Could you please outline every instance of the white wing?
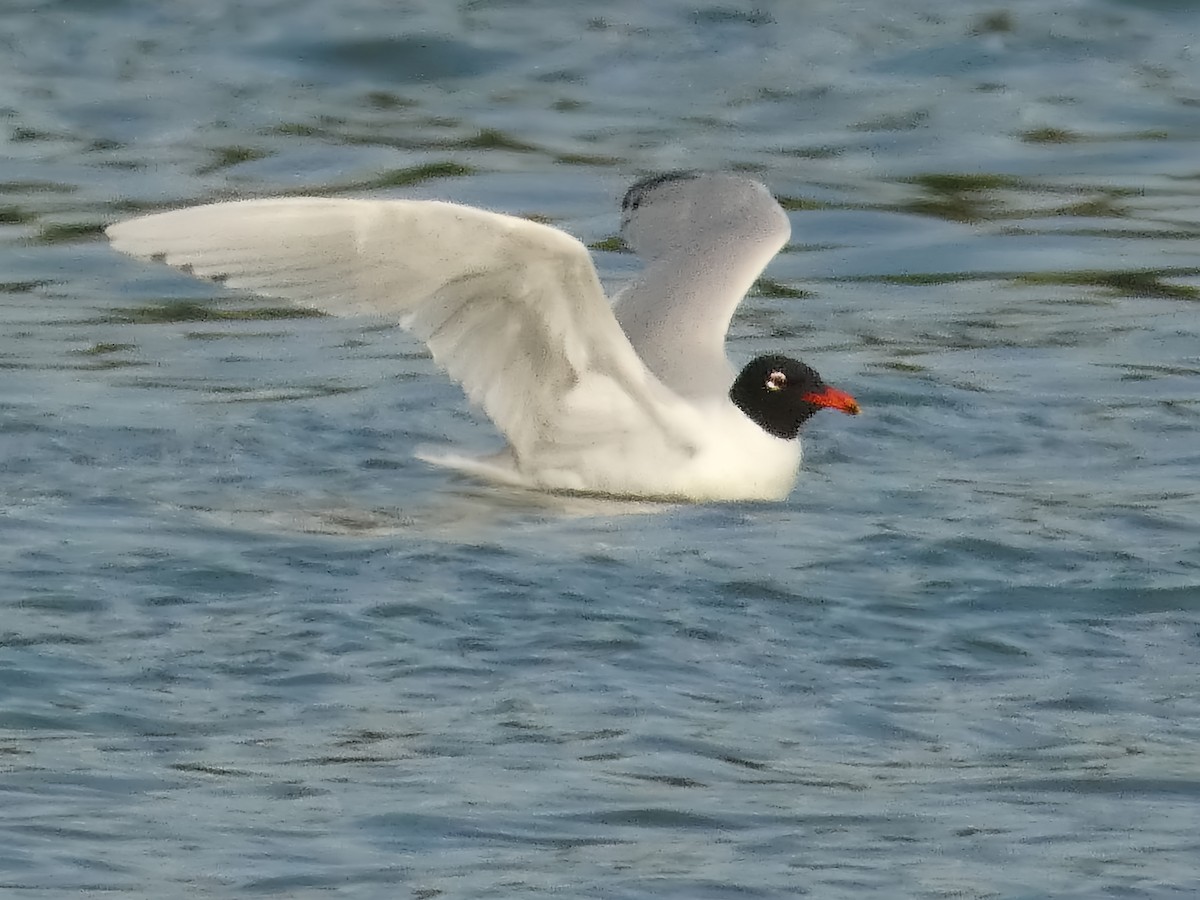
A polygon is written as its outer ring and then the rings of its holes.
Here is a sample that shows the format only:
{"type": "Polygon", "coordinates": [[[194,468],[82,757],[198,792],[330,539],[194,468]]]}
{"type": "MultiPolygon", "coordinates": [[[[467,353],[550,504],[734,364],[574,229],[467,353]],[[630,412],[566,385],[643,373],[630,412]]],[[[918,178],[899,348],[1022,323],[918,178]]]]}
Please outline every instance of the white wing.
{"type": "Polygon", "coordinates": [[[338,315],[375,314],[398,320],[427,343],[434,357],[505,434],[518,461],[541,458],[549,466],[598,441],[611,445],[636,444],[642,453],[689,453],[687,437],[670,417],[679,402],[641,363],[614,317],[585,246],[562,231],[521,219],[443,202],[298,198],[221,203],[140,217],[107,228],[113,247],[136,257],[163,261],[200,277],[338,315]]]}
{"type": "Polygon", "coordinates": [[[639,357],[669,388],[686,397],[707,398],[727,393],[734,375],[724,350],[726,332],[736,308],[764,268],[789,239],[791,226],[785,213],[762,183],[727,174],[680,173],[648,179],[631,187],[623,203],[625,243],[648,263],[644,271],[619,293],[615,301],[615,314],[639,357]]]}

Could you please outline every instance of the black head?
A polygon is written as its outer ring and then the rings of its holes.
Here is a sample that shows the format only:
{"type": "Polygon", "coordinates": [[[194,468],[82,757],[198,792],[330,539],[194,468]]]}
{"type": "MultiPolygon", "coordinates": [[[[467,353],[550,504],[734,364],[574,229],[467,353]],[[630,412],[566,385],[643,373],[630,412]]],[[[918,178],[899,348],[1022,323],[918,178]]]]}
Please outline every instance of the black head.
{"type": "Polygon", "coordinates": [[[803,363],[783,355],[769,355],[755,358],[742,370],[730,391],[730,398],[742,412],[771,435],[784,439],[795,438],[804,422],[821,408],[834,408],[852,415],[859,414],[859,405],[849,394],[825,384],[817,372],[803,363]]]}

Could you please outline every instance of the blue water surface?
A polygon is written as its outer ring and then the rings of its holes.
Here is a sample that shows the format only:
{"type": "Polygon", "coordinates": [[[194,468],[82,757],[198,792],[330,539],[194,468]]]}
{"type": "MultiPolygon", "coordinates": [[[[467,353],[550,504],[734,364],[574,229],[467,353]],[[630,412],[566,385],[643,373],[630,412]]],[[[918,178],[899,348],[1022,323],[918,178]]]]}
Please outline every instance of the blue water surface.
{"type": "Polygon", "coordinates": [[[0,11],[0,825],[0,893],[15,900],[61,896],[495,898],[1175,898],[1200,894],[1200,438],[1200,12],[1184,2],[840,3],[288,2],[61,0],[0,11]],[[600,276],[614,290],[637,264],[616,245],[619,195],[635,177],[681,167],[745,171],[768,182],[792,215],[793,239],[734,321],[729,349],[736,362],[769,350],[800,356],[862,401],[863,417],[818,416],[806,433],[805,472],[788,502],[684,506],[536,496],[468,482],[413,459],[418,448],[449,443],[485,451],[499,439],[413,340],[387,323],[313,317],[114,254],[99,229],[136,212],[226,198],[299,194],[440,197],[545,219],[595,245],[600,276]]]}

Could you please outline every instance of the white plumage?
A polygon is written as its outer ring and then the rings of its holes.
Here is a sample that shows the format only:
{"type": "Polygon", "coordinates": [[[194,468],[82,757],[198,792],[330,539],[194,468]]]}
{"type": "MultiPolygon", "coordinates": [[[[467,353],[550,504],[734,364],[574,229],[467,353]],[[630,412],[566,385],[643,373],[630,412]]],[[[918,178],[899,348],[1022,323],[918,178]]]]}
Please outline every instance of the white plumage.
{"type": "Polygon", "coordinates": [[[396,320],[427,343],[432,354],[508,439],[508,452],[485,460],[448,456],[436,460],[480,475],[539,489],[694,499],[783,498],[791,488],[800,459],[800,443],[770,435],[733,404],[728,395],[734,374],[723,352],[725,331],[739,300],[790,233],[786,217],[762,185],[730,175],[674,176],[636,185],[626,197],[626,239],[650,264],[618,298],[614,315],[585,246],[560,230],[523,219],[438,201],[295,198],[220,203],[137,218],[108,227],[113,247],[138,258],[156,259],[226,285],[339,315],[374,315],[396,320]]]}

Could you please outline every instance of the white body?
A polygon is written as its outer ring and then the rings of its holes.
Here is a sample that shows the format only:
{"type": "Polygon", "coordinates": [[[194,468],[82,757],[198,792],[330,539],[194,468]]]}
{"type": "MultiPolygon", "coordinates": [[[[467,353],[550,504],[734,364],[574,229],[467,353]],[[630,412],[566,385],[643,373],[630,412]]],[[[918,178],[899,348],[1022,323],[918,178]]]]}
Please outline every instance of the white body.
{"type": "Polygon", "coordinates": [[[480,478],[520,487],[534,487],[545,490],[669,500],[722,501],[754,499],[775,500],[786,498],[795,483],[802,456],[800,442],[772,437],[729,403],[712,405],[709,410],[694,406],[694,430],[707,433],[703,444],[689,450],[646,456],[635,441],[620,447],[602,439],[579,452],[538,458],[536,468],[517,465],[510,452],[485,457],[465,456],[453,453],[420,453],[420,459],[480,478]]]}
{"type": "Polygon", "coordinates": [[[735,407],[727,395],[735,375],[723,352],[725,331],[740,299],[790,234],[785,214],[761,184],[733,176],[705,175],[653,187],[626,220],[626,239],[648,262],[646,270],[609,306],[585,246],[562,231],[527,220],[437,201],[383,201],[301,198],[223,203],[140,217],[108,228],[114,247],[133,256],[164,261],[201,277],[338,315],[376,315],[395,319],[426,342],[434,357],[488,415],[510,443],[506,453],[480,460],[448,455],[427,458],[484,477],[538,489],[695,500],[781,499],[793,486],[801,458],[800,443],[772,437],[735,407]]]}

